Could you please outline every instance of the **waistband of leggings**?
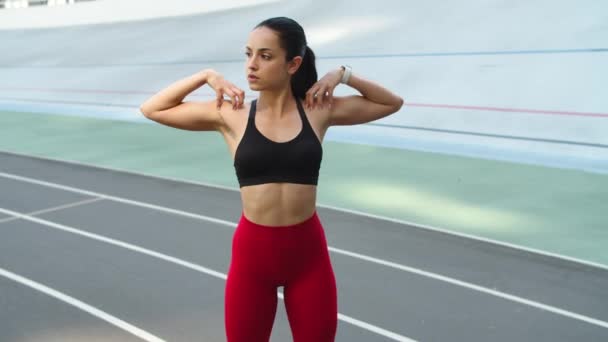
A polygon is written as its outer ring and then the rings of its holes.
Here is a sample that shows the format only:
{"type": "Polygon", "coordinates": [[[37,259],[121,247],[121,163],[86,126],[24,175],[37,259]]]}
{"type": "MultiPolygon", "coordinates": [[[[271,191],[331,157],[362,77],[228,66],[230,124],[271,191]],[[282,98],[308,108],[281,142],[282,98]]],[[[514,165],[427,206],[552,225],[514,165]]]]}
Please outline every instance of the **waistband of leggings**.
{"type": "Polygon", "coordinates": [[[318,214],[316,209],[311,216],[303,221],[294,224],[282,226],[273,226],[265,225],[253,222],[245,216],[244,212],[241,213],[241,220],[249,225],[257,228],[266,229],[295,229],[305,227],[310,225],[315,222],[319,222],[318,214]]]}

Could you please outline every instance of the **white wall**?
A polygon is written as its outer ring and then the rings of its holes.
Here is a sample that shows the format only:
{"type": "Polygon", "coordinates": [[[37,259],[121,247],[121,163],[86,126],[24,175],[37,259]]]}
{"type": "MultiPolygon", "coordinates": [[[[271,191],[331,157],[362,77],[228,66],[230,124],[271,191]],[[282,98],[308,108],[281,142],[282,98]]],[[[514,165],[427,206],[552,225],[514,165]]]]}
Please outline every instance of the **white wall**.
{"type": "Polygon", "coordinates": [[[226,10],[233,8],[240,8],[265,3],[280,2],[280,0],[223,0],[219,1],[199,0],[97,0],[91,1],[59,0],[49,0],[49,6],[40,6],[28,7],[28,0],[9,0],[13,7],[20,7],[20,11],[0,11],[0,29],[39,28],[62,27],[77,25],[124,22],[165,17],[170,17],[226,10]],[[54,2],[63,3],[70,1],[69,7],[60,6],[57,8],[52,6],[54,2]]]}
{"type": "MultiPolygon", "coordinates": [[[[317,65],[321,75],[344,62],[352,65],[355,73],[380,83],[404,97],[407,103],[401,111],[376,123],[406,126],[411,128],[392,128],[372,126],[333,127],[327,139],[432,151],[608,172],[608,98],[605,94],[608,75],[608,2],[599,0],[571,1],[473,0],[450,2],[437,0],[423,1],[279,1],[260,3],[251,1],[211,2],[196,8],[191,1],[152,2],[99,0],[74,6],[81,13],[66,22],[50,19],[63,8],[37,8],[20,11],[0,11],[0,23],[6,27],[24,22],[24,12],[31,16],[31,25],[77,24],[85,19],[99,24],[37,29],[0,29],[0,93],[0,108],[33,107],[41,100],[132,104],[131,108],[81,106],[79,112],[141,120],[135,105],[173,81],[208,67],[215,68],[246,90],[243,49],[249,30],[262,20],[272,16],[284,15],[296,19],[306,30],[310,45],[318,56],[317,65]],[[179,11],[197,14],[174,17],[179,11]],[[163,18],[140,20],[163,14],[163,18]],[[15,98],[30,99],[20,103],[15,98]]],[[[200,99],[211,95],[210,89],[203,86],[191,99],[200,99]]],[[[353,94],[353,90],[340,85],[335,95],[353,94]]],[[[66,106],[75,104],[63,103],[57,111],[67,112],[66,106]]]]}

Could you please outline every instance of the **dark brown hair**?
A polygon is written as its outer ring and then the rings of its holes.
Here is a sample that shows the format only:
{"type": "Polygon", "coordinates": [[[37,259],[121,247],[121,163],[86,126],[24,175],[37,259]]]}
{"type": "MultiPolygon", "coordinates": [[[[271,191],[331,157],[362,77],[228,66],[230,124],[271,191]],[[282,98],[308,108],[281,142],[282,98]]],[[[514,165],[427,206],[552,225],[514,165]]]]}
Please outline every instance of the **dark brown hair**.
{"type": "Polygon", "coordinates": [[[303,28],[295,20],[285,17],[273,17],[259,23],[255,28],[263,27],[267,27],[278,33],[280,45],[286,52],[286,61],[291,61],[294,57],[299,56],[303,57],[302,63],[295,74],[291,77],[291,86],[293,94],[303,100],[306,93],[312,86],[316,82],[318,77],[315,62],[315,56],[312,50],[308,46],[303,28]]]}

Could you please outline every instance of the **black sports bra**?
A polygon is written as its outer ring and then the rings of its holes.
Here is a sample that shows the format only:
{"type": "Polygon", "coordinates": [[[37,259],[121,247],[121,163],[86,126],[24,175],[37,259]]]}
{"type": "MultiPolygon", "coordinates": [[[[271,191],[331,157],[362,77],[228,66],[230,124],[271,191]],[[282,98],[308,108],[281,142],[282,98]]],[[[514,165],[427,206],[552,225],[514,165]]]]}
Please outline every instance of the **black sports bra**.
{"type": "Polygon", "coordinates": [[[299,134],[291,140],[286,142],[275,142],[264,136],[257,128],[255,124],[256,105],[257,99],[252,102],[244,135],[239,144],[235,153],[234,165],[240,187],[257,184],[282,182],[317,185],[320,166],[322,159],[322,148],[321,143],[310,125],[299,99],[295,98],[302,123],[302,128],[299,134]]]}

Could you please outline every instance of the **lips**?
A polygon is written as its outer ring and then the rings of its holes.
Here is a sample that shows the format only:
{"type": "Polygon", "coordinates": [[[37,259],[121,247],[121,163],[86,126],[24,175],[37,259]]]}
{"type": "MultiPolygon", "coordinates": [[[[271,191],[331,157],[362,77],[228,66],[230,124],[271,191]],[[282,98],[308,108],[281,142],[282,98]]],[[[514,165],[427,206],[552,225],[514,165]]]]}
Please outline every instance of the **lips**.
{"type": "Polygon", "coordinates": [[[248,77],[249,80],[255,80],[259,79],[258,77],[252,74],[249,74],[248,77]]]}

